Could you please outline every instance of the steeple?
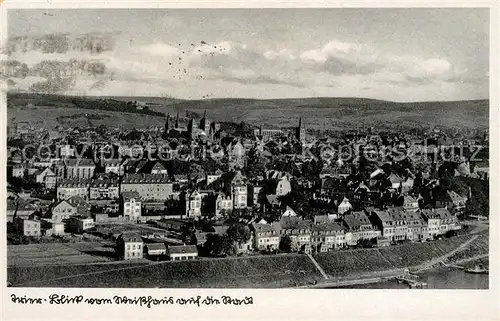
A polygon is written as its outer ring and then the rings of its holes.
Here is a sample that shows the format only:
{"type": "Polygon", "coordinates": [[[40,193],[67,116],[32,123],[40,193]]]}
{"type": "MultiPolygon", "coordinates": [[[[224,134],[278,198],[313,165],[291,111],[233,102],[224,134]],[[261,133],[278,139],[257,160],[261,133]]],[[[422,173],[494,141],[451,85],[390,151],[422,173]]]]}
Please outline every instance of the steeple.
{"type": "Polygon", "coordinates": [[[168,112],[167,115],[165,125],[165,132],[168,132],[169,130],[169,128],[170,116],[168,112]]]}
{"type": "Polygon", "coordinates": [[[297,128],[296,129],[296,139],[301,142],[304,142],[305,140],[305,129],[302,125],[302,119],[300,116],[299,121],[299,123],[297,128]]]}

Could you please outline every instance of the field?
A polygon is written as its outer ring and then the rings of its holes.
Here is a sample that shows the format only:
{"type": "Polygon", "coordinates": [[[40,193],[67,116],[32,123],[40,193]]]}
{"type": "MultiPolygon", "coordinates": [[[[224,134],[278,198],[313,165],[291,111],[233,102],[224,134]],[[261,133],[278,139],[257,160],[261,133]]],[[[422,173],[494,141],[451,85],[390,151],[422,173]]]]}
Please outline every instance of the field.
{"type": "MultiPolygon", "coordinates": [[[[489,100],[446,102],[429,102],[403,103],[357,98],[308,98],[306,99],[275,99],[271,100],[235,99],[185,100],[169,100],[164,106],[151,108],[155,111],[173,115],[180,111],[181,118],[188,110],[201,115],[206,110],[208,118],[218,121],[245,122],[255,125],[265,124],[286,127],[297,126],[299,116],[303,117],[306,127],[312,129],[336,129],[355,128],[362,123],[379,128],[411,128],[417,126],[433,126],[437,125],[450,128],[471,129],[488,129],[489,100]]],[[[63,123],[83,126],[92,125],[113,125],[124,128],[139,128],[152,125],[163,125],[164,118],[155,116],[77,108],[67,97],[51,96],[49,102],[42,100],[37,96],[23,95],[9,96],[9,105],[8,114],[9,124],[13,121],[29,121],[39,125],[53,126],[59,124],[57,117],[65,116],[63,123]],[[66,118],[70,115],[83,114],[114,115],[100,119],[94,119],[86,117],[66,118]],[[27,109],[26,105],[31,102],[36,106],[27,109]],[[52,116],[47,120],[47,114],[52,116]]],[[[162,100],[154,97],[140,97],[142,101],[158,102],[162,100]]]]}
{"type": "Polygon", "coordinates": [[[7,262],[9,266],[26,266],[28,267],[41,265],[60,264],[80,264],[104,262],[115,261],[113,243],[99,242],[80,242],[78,243],[48,243],[24,245],[9,245],[7,249],[7,262]]]}
{"type": "Polygon", "coordinates": [[[223,259],[202,259],[191,261],[154,263],[145,265],[129,264],[83,265],[63,267],[59,266],[50,266],[26,268],[8,267],[8,280],[15,286],[58,287],[139,287],[150,288],[154,287],[167,288],[217,287],[224,288],[249,288],[260,287],[270,288],[302,285],[315,280],[320,280],[321,276],[307,256],[299,255],[254,257],[223,259]]]}
{"type": "Polygon", "coordinates": [[[9,108],[7,112],[8,120],[8,124],[12,124],[16,122],[24,121],[28,121],[32,127],[37,128],[53,129],[57,126],[79,127],[104,125],[108,126],[112,124],[115,127],[126,129],[141,128],[148,126],[163,126],[165,121],[163,117],[159,117],[147,115],[142,115],[130,113],[123,113],[108,111],[103,111],[66,107],[33,107],[29,108],[25,107],[19,108],[9,108]],[[81,117],[70,118],[70,117],[78,114],[81,117]],[[96,116],[102,116],[97,119],[96,116]]]}

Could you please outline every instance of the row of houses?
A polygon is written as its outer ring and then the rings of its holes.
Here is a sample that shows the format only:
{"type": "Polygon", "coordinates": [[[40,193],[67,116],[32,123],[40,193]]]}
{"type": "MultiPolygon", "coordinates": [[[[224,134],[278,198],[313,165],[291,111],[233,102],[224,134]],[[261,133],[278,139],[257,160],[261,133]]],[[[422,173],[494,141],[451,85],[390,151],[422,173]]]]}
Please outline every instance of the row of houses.
{"type": "Polygon", "coordinates": [[[314,221],[304,220],[295,216],[283,216],[279,222],[268,223],[263,221],[250,224],[253,232],[253,246],[256,250],[265,251],[278,249],[280,242],[285,235],[291,239],[292,250],[297,251],[310,252],[311,248],[319,252],[356,245],[362,240],[375,240],[384,244],[401,241],[427,241],[451,231],[457,230],[461,228],[456,217],[445,208],[429,209],[414,211],[407,211],[401,207],[394,207],[381,210],[367,207],[364,211],[354,212],[344,215],[339,219],[323,216],[316,216],[314,221]]]}
{"type": "Polygon", "coordinates": [[[13,225],[16,231],[21,235],[28,237],[37,238],[45,236],[62,235],[69,233],[81,234],[95,226],[95,221],[91,218],[77,215],[69,217],[65,222],[55,221],[49,218],[44,218],[32,217],[28,218],[18,217],[14,218],[13,225]]]}

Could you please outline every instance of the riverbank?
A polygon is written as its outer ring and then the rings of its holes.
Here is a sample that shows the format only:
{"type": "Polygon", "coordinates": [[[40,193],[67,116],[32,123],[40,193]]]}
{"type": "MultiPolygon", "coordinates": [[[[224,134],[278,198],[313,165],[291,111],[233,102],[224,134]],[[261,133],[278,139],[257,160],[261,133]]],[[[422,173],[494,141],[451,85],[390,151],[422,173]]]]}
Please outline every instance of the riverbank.
{"type": "Polygon", "coordinates": [[[18,287],[91,287],[104,288],[108,287],[211,288],[260,288],[341,287],[363,283],[382,282],[401,274],[404,268],[420,266],[437,258],[441,260],[452,252],[454,257],[462,259],[487,254],[487,233],[478,237],[474,235],[464,235],[446,239],[424,243],[414,243],[384,248],[345,250],[335,251],[313,255],[314,260],[306,255],[290,254],[249,257],[238,257],[222,259],[201,259],[193,261],[167,262],[144,264],[117,265],[105,264],[92,264],[64,266],[9,266],[7,276],[12,285],[18,287]],[[320,271],[313,261],[317,261],[324,273],[320,271]]]}
{"type": "MultiPolygon", "coordinates": [[[[460,270],[464,268],[472,267],[476,264],[480,263],[488,267],[489,264],[489,250],[488,243],[489,235],[487,231],[481,233],[473,236],[449,252],[430,260],[415,266],[406,267],[423,278],[422,281],[426,282],[425,275],[436,273],[443,269],[460,270]]],[[[309,288],[363,288],[365,285],[369,288],[379,288],[374,283],[383,283],[391,288],[395,286],[387,284],[403,273],[404,268],[398,269],[374,272],[371,272],[364,275],[360,275],[356,278],[350,277],[338,278],[326,280],[315,285],[303,286],[309,288]]],[[[482,281],[477,288],[486,288],[484,278],[489,278],[483,275],[482,281]]],[[[445,244],[435,243],[436,248],[443,248],[445,244]]],[[[407,286],[398,286],[400,287],[407,288],[407,286]]],[[[455,281],[451,283],[461,283],[455,281]]],[[[382,284],[380,288],[384,288],[382,284]]]]}

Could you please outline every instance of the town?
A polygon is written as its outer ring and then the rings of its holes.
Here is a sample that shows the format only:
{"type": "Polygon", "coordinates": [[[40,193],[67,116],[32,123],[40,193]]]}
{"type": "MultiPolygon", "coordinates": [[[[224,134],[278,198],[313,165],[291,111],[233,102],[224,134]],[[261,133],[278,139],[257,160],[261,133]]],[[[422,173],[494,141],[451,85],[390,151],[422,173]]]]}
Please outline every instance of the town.
{"type": "MultiPolygon", "coordinates": [[[[33,128],[26,121],[8,125],[8,161],[7,236],[9,244],[70,243],[107,244],[98,251],[87,251],[91,256],[82,262],[193,260],[238,256],[271,255],[294,252],[306,255],[355,248],[389,247],[405,243],[430,242],[464,233],[464,219],[488,219],[488,133],[478,131],[472,135],[437,127],[419,131],[384,131],[363,127],[347,130],[335,136],[308,131],[306,119],[298,118],[296,128],[286,128],[255,124],[210,121],[207,115],[186,111],[186,116],[166,114],[164,127],[149,126],[141,129],[127,130],[110,127],[58,127],[52,130],[33,128]]],[[[61,258],[56,256],[43,258],[52,263],[61,258]]],[[[77,258],[66,263],[83,263],[77,258]]],[[[145,105],[135,102],[139,111],[145,105]]]]}

